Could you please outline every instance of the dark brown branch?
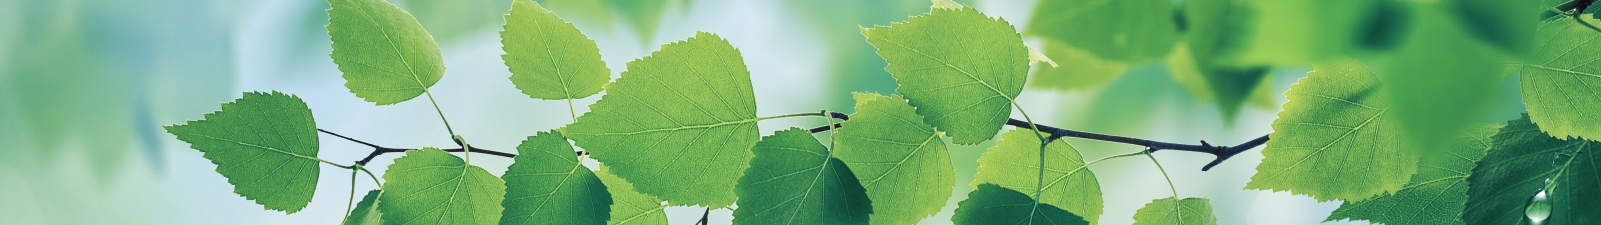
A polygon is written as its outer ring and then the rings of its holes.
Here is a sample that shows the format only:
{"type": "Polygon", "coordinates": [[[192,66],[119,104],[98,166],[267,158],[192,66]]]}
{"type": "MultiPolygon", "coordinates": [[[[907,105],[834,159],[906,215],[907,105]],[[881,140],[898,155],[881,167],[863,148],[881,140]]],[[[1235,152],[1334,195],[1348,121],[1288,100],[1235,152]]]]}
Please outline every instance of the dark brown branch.
{"type": "MultiPolygon", "coordinates": [[[[324,133],[374,148],[374,149],[369,155],[362,159],[354,163],[358,165],[365,165],[381,154],[402,152],[419,149],[411,149],[391,148],[383,147],[362,141],[319,128],[318,131],[324,133]]],[[[478,153],[511,158],[516,156],[516,154],[512,153],[491,150],[474,147],[470,148],[470,153],[478,153]]],[[[452,149],[442,149],[443,151],[450,152],[465,152],[466,149],[462,148],[454,148],[452,149]]],[[[583,154],[582,152],[578,152],[579,155],[583,154]]]]}
{"type": "MultiPolygon", "coordinates": [[[[1265,144],[1270,139],[1268,134],[1235,146],[1214,146],[1205,141],[1201,141],[1200,145],[1193,145],[1164,142],[1128,137],[1078,131],[1037,124],[1031,124],[1025,121],[1016,119],[1009,119],[1005,124],[1016,127],[1030,129],[1037,126],[1039,131],[1048,133],[1052,136],[1047,139],[1053,140],[1065,137],[1069,137],[1130,144],[1145,147],[1150,151],[1167,150],[1175,150],[1208,153],[1217,157],[1201,169],[1207,171],[1224,161],[1240,153],[1265,144]]],[[[842,123],[836,123],[831,125],[818,127],[810,129],[813,134],[842,127],[842,123]]],[[[849,116],[843,113],[833,112],[829,116],[843,120],[848,120],[849,116]]]]}

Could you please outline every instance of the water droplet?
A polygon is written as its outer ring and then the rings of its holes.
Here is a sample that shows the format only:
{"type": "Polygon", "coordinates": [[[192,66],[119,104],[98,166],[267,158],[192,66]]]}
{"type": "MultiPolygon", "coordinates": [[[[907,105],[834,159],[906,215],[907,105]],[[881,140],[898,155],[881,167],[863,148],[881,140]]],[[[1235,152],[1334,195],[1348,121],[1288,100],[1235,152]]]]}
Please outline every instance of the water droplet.
{"type": "MultiPolygon", "coordinates": [[[[1526,216],[1532,223],[1537,225],[1541,223],[1551,215],[1552,204],[1547,192],[1549,188],[1543,188],[1531,198],[1526,205],[1525,214],[1526,216]]],[[[1546,187],[1549,187],[1550,180],[1548,177],[1546,187]]]]}

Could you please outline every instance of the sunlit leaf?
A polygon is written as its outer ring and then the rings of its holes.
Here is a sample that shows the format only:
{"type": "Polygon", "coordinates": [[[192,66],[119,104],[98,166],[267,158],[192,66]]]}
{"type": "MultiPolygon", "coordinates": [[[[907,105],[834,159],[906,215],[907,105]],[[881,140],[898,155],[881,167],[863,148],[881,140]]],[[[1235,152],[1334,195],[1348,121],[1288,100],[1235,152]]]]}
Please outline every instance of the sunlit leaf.
{"type": "MultiPolygon", "coordinates": [[[[1099,183],[1094,173],[1087,168],[1078,150],[1059,139],[1045,146],[1044,184],[1040,192],[1040,203],[1056,206],[1090,221],[1098,221],[1104,207],[1099,183]]],[[[972,183],[975,187],[982,184],[995,185],[1022,192],[1032,199],[1035,190],[1039,185],[1040,168],[1038,164],[1041,150],[1039,138],[1026,129],[1015,129],[1001,134],[1001,139],[978,160],[980,164],[972,183]]]]}
{"type": "Polygon", "coordinates": [[[499,222],[502,210],[501,202],[506,192],[505,182],[481,168],[467,164],[463,159],[436,148],[423,148],[425,149],[407,151],[405,156],[395,159],[385,172],[383,188],[385,192],[378,198],[378,210],[382,212],[382,218],[387,225],[440,224],[465,225],[490,225],[499,222]]]}
{"type": "Polygon", "coordinates": [[[603,224],[607,221],[613,200],[606,187],[589,168],[583,166],[578,160],[578,156],[565,137],[558,133],[540,132],[534,136],[528,137],[518,148],[518,153],[514,162],[503,175],[507,190],[502,205],[504,209],[499,224],[603,224]]]}
{"type": "Polygon", "coordinates": [[[504,51],[502,58],[512,73],[511,81],[519,90],[533,98],[552,100],[583,98],[599,93],[610,78],[610,71],[602,60],[595,42],[580,32],[575,26],[543,8],[537,3],[527,0],[514,1],[511,12],[505,16],[506,20],[505,30],[500,33],[504,51]]]}
{"type": "Polygon", "coordinates": [[[1319,201],[1340,200],[1354,201],[1401,188],[1416,170],[1418,151],[1402,148],[1405,143],[1391,110],[1391,102],[1378,92],[1379,81],[1366,66],[1352,59],[1339,59],[1313,65],[1313,70],[1285,93],[1289,100],[1273,124],[1272,138],[1262,151],[1264,158],[1246,188],[1289,192],[1310,196],[1319,201]]]}
{"type": "Polygon", "coordinates": [[[1217,224],[1216,219],[1212,212],[1212,207],[1209,201],[1203,198],[1187,198],[1180,200],[1171,197],[1169,198],[1157,199],[1145,205],[1134,214],[1135,225],[1213,225],[1217,224]]]}
{"type": "Polygon", "coordinates": [[[763,138],[752,150],[754,157],[736,189],[739,208],[734,211],[734,224],[867,224],[872,208],[870,201],[858,180],[841,160],[832,157],[831,152],[814,138],[809,131],[798,128],[791,128],[763,138]]]}
{"type": "Polygon", "coordinates": [[[610,169],[604,165],[594,173],[608,188],[614,202],[611,206],[610,218],[606,224],[611,225],[668,225],[667,218],[664,209],[668,206],[655,197],[634,191],[634,186],[626,181],[610,173],[610,169]]]}
{"type": "Polygon", "coordinates": [[[861,182],[873,204],[871,224],[912,224],[939,211],[949,197],[955,181],[951,159],[943,141],[934,127],[920,122],[924,121],[905,100],[896,96],[885,96],[867,93],[856,93],[857,103],[856,110],[837,132],[837,148],[833,155],[844,162],[861,182]]]}
{"type": "Polygon", "coordinates": [[[750,157],[749,149],[759,139],[754,95],[749,74],[738,51],[716,34],[701,32],[692,38],[666,45],[652,55],[628,63],[629,69],[607,89],[608,93],[598,102],[591,106],[592,111],[582,116],[564,131],[579,146],[591,152],[594,158],[612,167],[615,174],[633,183],[639,192],[660,197],[673,205],[701,205],[720,209],[735,202],[734,186],[745,168],[750,157]]]}
{"type": "Polygon", "coordinates": [[[1472,128],[1466,133],[1453,140],[1445,150],[1446,154],[1432,154],[1421,158],[1418,164],[1418,171],[1403,188],[1398,191],[1359,201],[1349,201],[1344,203],[1329,216],[1325,221],[1334,221],[1343,219],[1360,220],[1391,225],[1463,224],[1461,217],[1463,208],[1467,200],[1468,183],[1467,178],[1475,163],[1492,147],[1491,138],[1499,129],[1500,125],[1482,125],[1472,128]]]}
{"type": "Polygon", "coordinates": [[[378,225],[383,224],[382,213],[377,209],[376,204],[378,198],[382,192],[381,190],[372,190],[358,203],[341,224],[344,225],[378,225]]]}
{"type": "Polygon", "coordinates": [[[974,9],[965,7],[960,9],[933,8],[930,13],[913,17],[909,21],[862,30],[868,42],[878,48],[878,52],[889,64],[887,69],[900,85],[897,91],[906,97],[926,122],[947,132],[954,143],[968,145],[979,143],[994,136],[1010,115],[1013,99],[1021,92],[1030,65],[1027,50],[1014,28],[1004,20],[988,17],[974,9]]]}
{"type": "Polygon", "coordinates": [[[204,157],[217,166],[216,171],[228,179],[229,183],[234,185],[234,192],[263,206],[267,209],[293,213],[305,208],[312,199],[320,173],[318,154],[319,145],[316,127],[312,114],[306,103],[298,97],[277,92],[268,93],[250,92],[233,102],[223,104],[220,111],[206,114],[205,119],[163,127],[170,133],[203,153],[204,157]]]}
{"type": "Polygon", "coordinates": [[[1540,49],[1522,66],[1521,77],[1522,96],[1531,120],[1544,131],[1558,138],[1577,137],[1593,140],[1601,139],[1601,115],[1590,114],[1596,112],[1601,112],[1601,64],[1595,64],[1597,55],[1601,53],[1601,43],[1592,40],[1601,37],[1601,33],[1570,20],[1559,20],[1547,24],[1539,30],[1540,49]]]}
{"type": "Polygon", "coordinates": [[[329,22],[327,29],[332,39],[333,51],[330,55],[346,80],[345,87],[362,99],[380,105],[391,105],[418,97],[426,92],[428,88],[440,80],[445,70],[439,47],[434,40],[410,14],[383,0],[328,0],[332,8],[328,10],[329,22]]]}

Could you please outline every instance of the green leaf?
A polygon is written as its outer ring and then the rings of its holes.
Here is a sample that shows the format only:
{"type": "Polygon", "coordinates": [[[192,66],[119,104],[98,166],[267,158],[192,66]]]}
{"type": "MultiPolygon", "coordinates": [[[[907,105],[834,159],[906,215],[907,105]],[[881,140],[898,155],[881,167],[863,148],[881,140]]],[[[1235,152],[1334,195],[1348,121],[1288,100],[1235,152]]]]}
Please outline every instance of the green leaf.
{"type": "Polygon", "coordinates": [[[739,208],[734,211],[734,224],[867,224],[872,209],[870,201],[859,181],[841,160],[831,157],[831,152],[814,138],[809,131],[798,128],[791,128],[763,138],[752,150],[755,156],[736,188],[739,208]]]}
{"type": "Polygon", "coordinates": [[[1416,169],[1418,153],[1403,148],[1404,140],[1390,111],[1391,102],[1378,93],[1379,81],[1366,66],[1352,59],[1345,58],[1314,64],[1312,70],[1285,94],[1288,100],[1272,125],[1274,132],[1262,152],[1265,157],[1246,188],[1289,192],[1310,196],[1319,201],[1340,200],[1354,201],[1401,188],[1416,169]]]}
{"type": "Polygon", "coordinates": [[[1177,38],[1177,28],[1173,17],[1167,15],[1174,10],[1171,2],[1163,0],[1127,0],[1117,1],[1095,0],[1062,0],[1058,1],[1041,1],[1034,9],[1033,17],[1026,32],[1084,49],[1100,58],[1129,62],[1139,62],[1156,59],[1166,55],[1170,50],[1177,38]]]}
{"type": "Polygon", "coordinates": [[[501,203],[506,192],[505,182],[479,167],[470,165],[460,158],[436,148],[407,151],[405,156],[394,160],[385,173],[383,189],[386,193],[380,196],[378,206],[383,215],[382,219],[389,225],[434,224],[472,224],[481,225],[496,224],[500,219],[502,210],[501,203]]]}
{"type": "Polygon", "coordinates": [[[512,6],[511,12],[505,16],[506,23],[505,28],[500,34],[505,53],[502,57],[512,74],[511,81],[519,90],[533,98],[550,100],[573,99],[583,98],[599,93],[610,78],[610,71],[602,60],[595,42],[579,31],[575,26],[530,0],[515,0],[512,6]]]}
{"type": "Polygon", "coordinates": [[[1451,145],[1444,149],[1447,154],[1432,154],[1421,157],[1418,166],[1418,171],[1403,188],[1395,192],[1360,201],[1349,201],[1344,203],[1327,218],[1326,222],[1344,219],[1361,220],[1392,225],[1424,224],[1462,224],[1462,210],[1468,198],[1467,193],[1469,186],[1467,179],[1475,164],[1492,146],[1491,138],[1499,129],[1499,125],[1481,125],[1471,129],[1466,133],[1451,141],[1451,145]]]}
{"type": "MultiPolygon", "coordinates": [[[[1231,121],[1248,98],[1267,76],[1270,68],[1263,66],[1240,65],[1222,60],[1230,50],[1238,48],[1243,45],[1240,41],[1247,19],[1240,12],[1247,11],[1240,0],[1198,0],[1185,2],[1183,12],[1188,25],[1187,41],[1179,43],[1172,54],[1166,60],[1175,77],[1187,73],[1204,81],[1205,93],[1197,96],[1214,97],[1223,113],[1225,121],[1231,121]]],[[[1192,92],[1198,92],[1194,87],[1190,87],[1192,92]]]]}
{"type": "MultiPolygon", "coordinates": [[[[1079,152],[1065,141],[1054,141],[1045,147],[1045,171],[1044,186],[1041,191],[1040,203],[1060,207],[1089,221],[1097,221],[1103,210],[1102,194],[1097,178],[1087,167],[1079,152]]],[[[1040,139],[1027,129],[1014,129],[1003,134],[995,146],[987,150],[978,160],[980,164],[972,183],[975,187],[981,184],[990,184],[1024,192],[1031,198],[1039,183],[1039,175],[1040,139]]]]}
{"type": "Polygon", "coordinates": [[[372,190],[363,198],[349,214],[341,224],[344,225],[379,225],[383,223],[381,217],[382,213],[374,206],[383,190],[372,190]]]}
{"type": "Polygon", "coordinates": [[[1061,42],[1050,41],[1044,46],[1046,56],[1064,66],[1056,67],[1038,67],[1029,82],[1029,86],[1038,88],[1042,87],[1068,91],[1092,89],[1103,86],[1120,77],[1128,71],[1129,65],[1123,62],[1101,59],[1088,52],[1061,42]]]}
{"type": "Polygon", "coordinates": [[[950,157],[945,145],[935,128],[920,121],[924,121],[905,100],[897,96],[885,96],[867,93],[855,93],[857,103],[855,111],[835,134],[838,138],[834,156],[847,164],[867,191],[867,196],[874,201],[871,219],[872,224],[912,224],[940,210],[950,196],[955,179],[950,157]]]}
{"type": "Polygon", "coordinates": [[[668,225],[667,218],[664,209],[668,206],[657,198],[634,191],[633,185],[611,173],[609,167],[602,165],[595,174],[608,188],[614,202],[611,206],[611,213],[607,225],[668,225]]]}
{"type": "Polygon", "coordinates": [[[165,126],[165,130],[203,153],[203,157],[217,165],[216,171],[234,185],[234,192],[263,206],[267,209],[294,213],[304,208],[312,199],[320,173],[318,153],[319,145],[315,122],[308,106],[298,97],[274,91],[270,93],[249,92],[233,102],[222,104],[221,110],[204,115],[204,120],[190,121],[183,125],[165,126]]]}
{"type": "Polygon", "coordinates": [[[1459,24],[1444,13],[1429,7],[1416,7],[1414,15],[1416,29],[1402,41],[1402,45],[1381,64],[1377,73],[1384,84],[1383,91],[1388,99],[1393,101],[1395,118],[1408,139],[1408,146],[1416,152],[1434,154],[1444,147],[1448,141],[1472,125],[1486,113],[1490,105],[1491,93],[1498,93],[1497,89],[1504,66],[1500,65],[1508,60],[1489,46],[1471,39],[1468,33],[1462,30],[1461,26],[1473,26],[1479,24],[1459,24]]]}
{"type": "Polygon", "coordinates": [[[1311,0],[1247,0],[1245,10],[1234,15],[1246,16],[1243,28],[1239,32],[1241,46],[1225,54],[1238,63],[1266,65],[1298,64],[1323,61],[1348,52],[1364,38],[1383,37],[1390,34],[1379,32],[1367,32],[1370,25],[1395,25],[1400,18],[1377,17],[1374,11],[1384,0],[1353,0],[1333,1],[1311,0]]]}
{"type": "Polygon", "coordinates": [[[502,177],[505,181],[507,190],[502,205],[505,209],[500,218],[500,224],[605,224],[613,201],[605,185],[586,167],[581,164],[574,150],[565,137],[558,133],[539,132],[534,136],[528,137],[518,148],[518,154],[511,165],[502,177]]]}
{"type": "Polygon", "coordinates": [[[608,94],[591,106],[592,111],[582,116],[565,130],[565,134],[591,153],[594,158],[613,167],[615,174],[636,185],[639,192],[660,197],[673,205],[701,205],[717,208],[727,207],[735,201],[734,187],[750,158],[749,148],[759,139],[754,96],[749,74],[738,51],[725,40],[711,33],[699,32],[696,37],[666,45],[650,56],[628,63],[628,70],[608,88],[608,94]]]}
{"type": "Polygon", "coordinates": [[[1266,67],[1242,67],[1219,65],[1198,61],[1196,59],[1211,57],[1192,54],[1190,46],[1182,42],[1175,46],[1175,52],[1165,60],[1172,77],[1200,100],[1215,100],[1218,104],[1226,121],[1231,121],[1238,112],[1265,82],[1270,68],[1266,67]]]}
{"type": "Polygon", "coordinates": [[[1593,39],[1601,38],[1601,34],[1570,20],[1558,20],[1545,25],[1539,31],[1540,42],[1534,46],[1542,46],[1524,65],[1521,70],[1521,86],[1523,101],[1533,122],[1539,125],[1542,130],[1558,138],[1577,137],[1594,140],[1601,139],[1601,117],[1585,114],[1589,112],[1601,112],[1601,64],[1594,64],[1595,55],[1601,54],[1601,42],[1594,42],[1593,39]]]}
{"type": "Polygon", "coordinates": [[[428,88],[440,80],[445,70],[439,47],[432,38],[410,14],[383,0],[330,0],[328,33],[331,37],[333,50],[330,55],[347,81],[345,86],[358,97],[378,105],[389,105],[413,99],[427,92],[428,88]]]}
{"type": "Polygon", "coordinates": [[[1455,19],[1461,23],[1469,35],[1500,49],[1506,52],[1521,54],[1528,51],[1534,35],[1537,21],[1529,18],[1538,18],[1537,13],[1542,12],[1541,1],[1470,0],[1446,1],[1445,6],[1452,10],[1455,19]],[[1534,10],[1508,10],[1510,9],[1536,9],[1534,10]]]}
{"type": "Polygon", "coordinates": [[[1467,203],[1462,219],[1468,224],[1531,224],[1529,219],[1535,215],[1541,216],[1545,225],[1594,224],[1601,220],[1601,194],[1595,188],[1601,186],[1601,157],[1596,156],[1601,149],[1601,142],[1573,139],[1565,140],[1554,138],[1543,132],[1525,116],[1520,119],[1509,121],[1505,128],[1491,138],[1494,146],[1477,164],[1468,178],[1467,203]],[[1539,204],[1545,208],[1543,215],[1531,212],[1534,204],[1539,204]],[[1544,200],[1534,201],[1537,194],[1543,195],[1544,200]]]}
{"type": "Polygon", "coordinates": [[[924,15],[911,17],[909,21],[862,30],[868,41],[878,49],[877,53],[889,63],[887,69],[900,85],[896,91],[905,96],[929,124],[948,132],[954,143],[966,145],[977,144],[994,136],[1009,117],[1013,100],[1022,90],[1029,67],[1028,52],[1015,29],[1004,20],[990,18],[972,8],[950,9],[935,9],[924,15]]]}
{"type": "Polygon", "coordinates": [[[1207,199],[1201,198],[1187,198],[1180,200],[1171,197],[1169,198],[1158,199],[1147,204],[1136,212],[1134,216],[1135,221],[1134,225],[1213,225],[1217,224],[1216,219],[1212,212],[1212,207],[1207,199]]]}
{"type": "Polygon", "coordinates": [[[997,225],[1038,224],[1061,225],[1085,225],[1090,224],[1082,218],[1069,212],[1048,204],[1034,205],[1035,201],[1023,193],[996,185],[987,183],[978,185],[969,195],[967,200],[960,201],[952,219],[954,224],[965,225],[993,224],[997,225]]]}

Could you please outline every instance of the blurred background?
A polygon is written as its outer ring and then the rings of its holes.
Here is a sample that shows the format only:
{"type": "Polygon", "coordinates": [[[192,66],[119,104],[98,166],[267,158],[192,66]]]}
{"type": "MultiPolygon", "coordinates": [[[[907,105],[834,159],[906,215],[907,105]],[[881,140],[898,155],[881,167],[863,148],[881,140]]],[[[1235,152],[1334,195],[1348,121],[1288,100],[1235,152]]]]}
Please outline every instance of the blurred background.
{"type": "MultiPolygon", "coordinates": [[[[267,210],[231,192],[232,187],[199,152],[162,131],[161,126],[194,120],[248,91],[276,90],[301,96],[312,108],[318,127],[388,147],[453,146],[430,106],[422,100],[378,107],[350,95],[331,59],[324,0],[138,0],[0,0],[0,224],[337,224],[341,219],[351,185],[360,193],[375,188],[370,182],[347,183],[347,171],[324,167],[312,205],[293,215],[267,210]]],[[[851,92],[893,93],[896,85],[858,28],[889,24],[929,11],[928,0],[542,0],[542,5],[573,23],[597,43],[614,77],[626,68],[624,63],[649,54],[662,44],[692,36],[697,30],[717,33],[741,50],[752,76],[760,115],[852,109],[851,92]]],[[[1156,57],[1092,55],[1096,47],[1074,48],[1031,26],[1035,16],[1063,16],[1034,0],[966,0],[961,2],[1027,32],[1025,42],[1044,51],[1063,67],[1036,66],[1018,103],[1041,123],[1072,129],[1183,143],[1236,144],[1270,132],[1285,90],[1311,68],[1303,64],[1269,62],[1266,66],[1232,69],[1239,81],[1218,82],[1218,69],[1190,58],[1203,48],[1187,46],[1155,50],[1156,57]]],[[[444,111],[475,147],[509,151],[526,136],[570,123],[566,102],[529,99],[508,83],[498,32],[512,0],[390,0],[416,16],[441,45],[448,71],[432,89],[444,111]]],[[[1281,192],[1242,190],[1262,156],[1259,148],[1242,154],[1205,173],[1198,170],[1213,157],[1202,153],[1164,152],[1156,154],[1171,174],[1180,196],[1210,198],[1219,224],[1318,224],[1339,204],[1281,192]]],[[[1100,180],[1106,208],[1100,224],[1130,224],[1135,211],[1152,200],[1171,196],[1162,177],[1149,160],[1132,157],[1111,160],[1091,167],[1100,180]]],[[[945,209],[922,224],[948,224],[956,203],[966,198],[979,156],[992,142],[951,148],[958,183],[945,209]]],[[[1523,111],[1514,74],[1479,92],[1492,93],[1483,121],[1511,120],[1523,111]]],[[[366,147],[324,135],[320,157],[338,162],[355,161],[369,153],[366,147]]],[[[1068,139],[1088,159],[1142,150],[1134,146],[1068,139]]],[[[824,120],[805,118],[762,122],[763,133],[794,126],[819,126],[824,120]]],[[[674,207],[667,210],[673,224],[689,224],[700,218],[701,208],[674,207]]],[[[474,162],[498,175],[513,161],[505,158],[481,157],[474,162]]],[[[1116,20],[1171,20],[1170,13],[1155,13],[1116,20]]],[[[731,210],[711,211],[712,224],[728,224],[731,210]]],[[[368,167],[385,168],[398,154],[381,156],[368,167]]],[[[578,99],[579,113],[599,98],[578,99]]],[[[1178,19],[1177,31],[1199,27],[1178,19]]],[[[1107,35],[1148,35],[1136,32],[1107,35]]]]}

